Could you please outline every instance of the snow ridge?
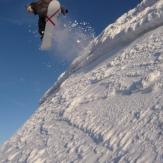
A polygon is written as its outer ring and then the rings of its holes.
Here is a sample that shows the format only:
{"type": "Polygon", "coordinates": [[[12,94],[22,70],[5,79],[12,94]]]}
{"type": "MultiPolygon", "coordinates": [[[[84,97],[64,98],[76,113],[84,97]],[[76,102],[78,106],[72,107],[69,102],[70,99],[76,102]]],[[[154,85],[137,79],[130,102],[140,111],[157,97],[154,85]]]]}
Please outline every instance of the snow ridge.
{"type": "Polygon", "coordinates": [[[122,48],[129,43],[135,40],[142,35],[158,27],[163,25],[163,18],[162,20],[163,14],[163,1],[161,0],[147,0],[149,1],[144,1],[135,8],[122,16],[113,24],[109,25],[100,36],[99,36],[91,43],[89,51],[90,51],[88,55],[87,51],[86,58],[78,58],[77,61],[79,63],[78,67],[83,66],[94,60],[101,55],[101,52],[105,52],[108,55],[112,55],[112,50],[114,53],[120,49],[120,47],[122,48]]]}
{"type": "Polygon", "coordinates": [[[102,34],[92,41],[90,45],[86,48],[84,54],[73,61],[73,62],[67,71],[61,75],[59,79],[52,88],[48,90],[41,100],[41,103],[45,101],[47,96],[48,98],[52,92],[53,93],[73,72],[87,65],[91,62],[97,59],[101,54],[104,55],[111,56],[131,42],[135,40],[141,36],[142,35],[158,27],[163,25],[163,1],[161,0],[148,0],[144,1],[135,8],[130,11],[119,18],[115,23],[110,25],[106,28],[102,34]]]}
{"type": "Polygon", "coordinates": [[[0,148],[0,163],[65,163],[69,162],[74,163],[107,163],[162,163],[163,161],[163,67],[163,44],[162,7],[163,5],[162,0],[144,0],[141,4],[117,20],[115,24],[111,25],[98,37],[93,41],[82,57],[77,58],[66,72],[62,74],[54,86],[45,95],[39,108],[35,113],[15,135],[0,148]],[[148,20],[150,14],[153,19],[148,20]],[[126,30],[130,27],[131,30],[126,30]],[[92,52],[96,47],[97,49],[92,52]]]}

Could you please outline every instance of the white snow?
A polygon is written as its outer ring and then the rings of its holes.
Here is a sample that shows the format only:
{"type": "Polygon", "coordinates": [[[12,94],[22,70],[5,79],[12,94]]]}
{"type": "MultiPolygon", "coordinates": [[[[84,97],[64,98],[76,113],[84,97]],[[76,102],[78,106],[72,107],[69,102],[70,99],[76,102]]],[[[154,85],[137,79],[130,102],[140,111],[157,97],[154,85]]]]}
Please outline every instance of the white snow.
{"type": "Polygon", "coordinates": [[[108,26],[101,35],[94,40],[85,50],[82,55],[75,60],[67,71],[63,73],[51,89],[49,89],[41,100],[41,103],[39,108],[16,134],[0,148],[0,163],[38,163],[66,163],[70,162],[77,163],[138,163],[163,163],[163,64],[163,0],[145,0],[134,9],[125,14],[113,24],[108,26]]]}

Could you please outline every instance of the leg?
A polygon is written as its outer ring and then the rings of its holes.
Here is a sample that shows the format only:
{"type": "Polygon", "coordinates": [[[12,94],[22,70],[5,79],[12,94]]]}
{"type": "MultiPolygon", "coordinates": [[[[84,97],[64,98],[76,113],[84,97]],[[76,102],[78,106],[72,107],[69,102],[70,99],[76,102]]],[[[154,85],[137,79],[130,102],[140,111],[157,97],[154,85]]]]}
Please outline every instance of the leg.
{"type": "Polygon", "coordinates": [[[46,18],[44,17],[39,17],[38,26],[39,27],[38,31],[41,36],[41,41],[44,35],[45,28],[46,24],[46,18]]]}

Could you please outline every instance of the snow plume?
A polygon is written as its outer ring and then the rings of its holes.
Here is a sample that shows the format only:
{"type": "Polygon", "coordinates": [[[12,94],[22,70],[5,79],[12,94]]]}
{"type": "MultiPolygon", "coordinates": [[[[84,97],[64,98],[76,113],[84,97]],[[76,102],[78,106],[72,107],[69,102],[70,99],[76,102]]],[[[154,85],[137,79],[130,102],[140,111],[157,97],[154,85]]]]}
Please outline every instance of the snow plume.
{"type": "Polygon", "coordinates": [[[60,55],[69,60],[71,60],[80,55],[90,42],[90,41],[94,39],[95,33],[93,29],[90,25],[90,24],[85,22],[81,22],[75,21],[77,20],[72,21],[66,18],[67,19],[59,19],[55,28],[54,33],[53,42],[53,46],[52,48],[54,52],[60,55]]]}

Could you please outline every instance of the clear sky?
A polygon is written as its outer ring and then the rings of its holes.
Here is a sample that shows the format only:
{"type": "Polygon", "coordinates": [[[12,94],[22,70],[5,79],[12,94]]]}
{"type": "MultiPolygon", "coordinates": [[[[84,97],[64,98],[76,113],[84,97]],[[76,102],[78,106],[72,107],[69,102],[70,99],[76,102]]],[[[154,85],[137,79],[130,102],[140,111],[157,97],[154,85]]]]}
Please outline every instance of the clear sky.
{"type": "MultiPolygon", "coordinates": [[[[52,85],[59,75],[61,73],[65,70],[69,63],[65,58],[63,58],[58,54],[53,55],[48,52],[41,52],[39,49],[40,41],[36,34],[37,28],[37,17],[26,13],[25,7],[31,0],[0,0],[0,145],[13,134],[15,133],[32,114],[37,109],[39,102],[39,100],[45,91],[52,85]]],[[[140,0],[69,0],[62,0],[61,3],[69,9],[69,17],[76,20],[89,22],[97,34],[98,34],[108,25],[121,15],[138,4],[140,0]]]]}

